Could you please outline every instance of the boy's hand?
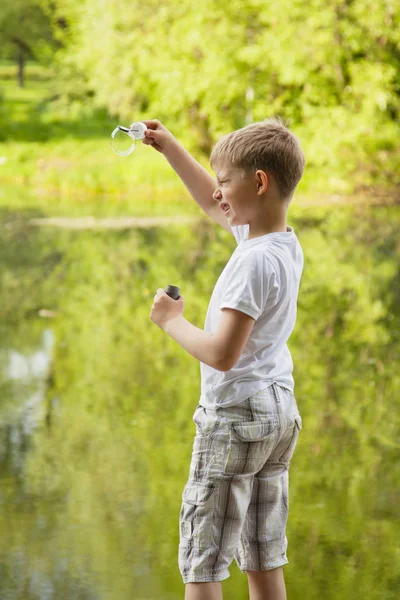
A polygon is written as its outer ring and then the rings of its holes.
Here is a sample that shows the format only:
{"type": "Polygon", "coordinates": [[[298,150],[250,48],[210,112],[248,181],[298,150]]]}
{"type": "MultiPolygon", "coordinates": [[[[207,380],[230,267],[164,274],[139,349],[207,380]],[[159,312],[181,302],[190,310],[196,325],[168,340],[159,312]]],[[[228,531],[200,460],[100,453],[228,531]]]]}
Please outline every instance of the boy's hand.
{"type": "Polygon", "coordinates": [[[176,142],[176,140],[169,130],[162,125],[160,121],[156,120],[145,120],[141,121],[146,125],[147,129],[145,132],[145,136],[142,142],[146,145],[150,145],[158,151],[164,153],[168,146],[176,142]]]}
{"type": "Polygon", "coordinates": [[[166,324],[170,321],[183,315],[184,307],[184,297],[180,296],[178,300],[171,299],[162,288],[158,288],[156,296],[154,296],[154,301],[150,315],[151,320],[158,325],[161,329],[165,329],[166,324]]]}

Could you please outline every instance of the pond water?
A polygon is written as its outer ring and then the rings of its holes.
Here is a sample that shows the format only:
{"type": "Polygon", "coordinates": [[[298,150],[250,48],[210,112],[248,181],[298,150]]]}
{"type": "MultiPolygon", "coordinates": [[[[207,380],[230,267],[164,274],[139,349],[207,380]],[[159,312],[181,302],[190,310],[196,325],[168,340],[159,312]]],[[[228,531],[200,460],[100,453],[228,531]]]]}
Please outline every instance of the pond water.
{"type": "MultiPolygon", "coordinates": [[[[186,482],[195,427],[192,418],[200,393],[199,364],[150,321],[149,315],[156,288],[179,284],[185,299],[185,318],[202,328],[214,284],[235,247],[235,238],[208,220],[195,224],[106,231],[67,231],[29,226],[30,214],[6,212],[3,217],[0,259],[2,302],[0,365],[0,600],[176,600],[185,595],[178,567],[178,522],[182,491],[186,482]]],[[[399,549],[400,483],[399,442],[400,274],[399,211],[396,206],[354,207],[311,207],[296,210],[287,222],[294,227],[305,252],[305,267],[300,293],[297,324],[289,344],[295,365],[296,399],[304,424],[290,469],[290,506],[287,532],[289,564],[284,567],[288,598],[306,600],[393,600],[400,595],[399,549]]],[[[223,582],[224,597],[233,600],[248,599],[246,578],[232,562],[230,578],[223,582]]]]}

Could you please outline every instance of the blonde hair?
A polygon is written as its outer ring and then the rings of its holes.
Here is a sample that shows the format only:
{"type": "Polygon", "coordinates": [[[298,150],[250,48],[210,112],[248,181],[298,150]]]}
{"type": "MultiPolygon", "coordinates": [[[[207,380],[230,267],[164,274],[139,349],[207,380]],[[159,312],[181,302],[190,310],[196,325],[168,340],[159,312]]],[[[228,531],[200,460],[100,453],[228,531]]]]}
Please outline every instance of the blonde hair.
{"type": "Polygon", "coordinates": [[[297,137],[287,127],[283,120],[277,116],[260,122],[253,123],[224,136],[218,141],[211,152],[210,161],[212,167],[221,166],[228,161],[233,167],[243,170],[247,173],[254,172],[259,169],[269,172],[273,175],[282,198],[286,200],[291,198],[304,172],[305,158],[297,137]]]}

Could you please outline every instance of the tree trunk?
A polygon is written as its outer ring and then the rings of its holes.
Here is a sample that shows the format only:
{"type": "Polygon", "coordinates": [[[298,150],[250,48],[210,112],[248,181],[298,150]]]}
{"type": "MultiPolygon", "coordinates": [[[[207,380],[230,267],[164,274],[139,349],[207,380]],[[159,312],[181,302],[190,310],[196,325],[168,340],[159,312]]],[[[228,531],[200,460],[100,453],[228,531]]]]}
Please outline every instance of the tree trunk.
{"type": "Polygon", "coordinates": [[[18,76],[18,83],[20,88],[24,88],[24,74],[25,58],[25,54],[23,46],[20,44],[18,44],[17,56],[18,76]]]}

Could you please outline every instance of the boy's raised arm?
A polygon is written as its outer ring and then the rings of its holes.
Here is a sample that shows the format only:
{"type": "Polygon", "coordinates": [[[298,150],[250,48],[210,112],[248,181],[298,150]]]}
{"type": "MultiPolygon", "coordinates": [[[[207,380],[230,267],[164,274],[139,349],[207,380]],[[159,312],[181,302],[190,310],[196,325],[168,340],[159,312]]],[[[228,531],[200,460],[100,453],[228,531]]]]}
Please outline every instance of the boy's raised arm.
{"type": "Polygon", "coordinates": [[[191,195],[200,207],[207,213],[214,207],[216,203],[212,196],[217,184],[214,179],[202,165],[192,157],[188,151],[183,147],[167,128],[166,128],[157,120],[148,120],[142,122],[148,127],[143,142],[146,145],[150,145],[158,151],[162,153],[179,176],[185,185],[191,195]]]}

